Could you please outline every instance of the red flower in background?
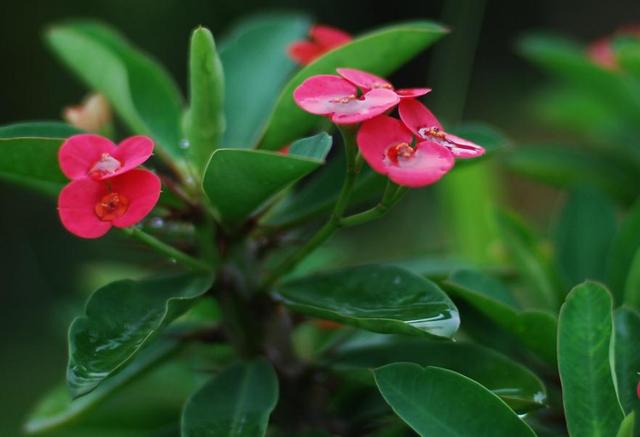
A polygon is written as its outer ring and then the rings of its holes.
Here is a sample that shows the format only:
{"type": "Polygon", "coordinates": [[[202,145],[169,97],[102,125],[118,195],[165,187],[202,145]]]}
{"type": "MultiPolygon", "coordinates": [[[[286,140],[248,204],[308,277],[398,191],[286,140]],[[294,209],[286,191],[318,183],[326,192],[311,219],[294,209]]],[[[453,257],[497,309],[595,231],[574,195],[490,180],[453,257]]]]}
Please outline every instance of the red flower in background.
{"type": "Polygon", "coordinates": [[[291,44],[288,49],[288,54],[293,60],[302,65],[306,65],[330,50],[345,44],[352,40],[352,37],[347,33],[339,29],[333,27],[321,25],[315,25],[310,28],[309,35],[310,40],[298,41],[291,44]]]}
{"type": "Polygon", "coordinates": [[[600,38],[591,43],[587,48],[587,54],[593,62],[607,69],[614,69],[618,68],[618,64],[613,46],[612,46],[614,38],[621,36],[628,36],[640,38],[640,25],[632,25],[620,29],[611,36],[600,38]]]}

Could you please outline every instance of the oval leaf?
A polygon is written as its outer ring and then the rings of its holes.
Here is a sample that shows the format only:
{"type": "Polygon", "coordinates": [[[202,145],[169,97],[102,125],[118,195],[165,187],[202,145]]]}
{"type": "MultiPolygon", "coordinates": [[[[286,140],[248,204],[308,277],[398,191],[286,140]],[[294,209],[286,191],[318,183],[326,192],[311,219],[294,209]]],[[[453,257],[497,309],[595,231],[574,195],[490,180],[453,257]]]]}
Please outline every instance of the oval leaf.
{"type": "Polygon", "coordinates": [[[374,373],[376,383],[383,397],[395,412],[399,416],[421,436],[482,437],[489,435],[494,437],[535,436],[532,430],[497,396],[478,383],[464,376],[452,371],[436,367],[423,368],[415,364],[397,363],[378,368],[374,373]]]}
{"type": "Polygon", "coordinates": [[[640,336],[640,314],[636,311],[630,308],[624,306],[617,309],[614,314],[614,325],[615,329],[613,362],[617,383],[618,397],[625,413],[628,414],[634,411],[640,412],[640,401],[637,394],[637,386],[640,379],[638,374],[640,371],[640,344],[637,343],[640,336]]]}
{"type": "Polygon", "coordinates": [[[287,281],[277,287],[277,292],[289,308],[308,315],[352,325],[375,332],[420,335],[432,335],[440,337],[451,337],[457,330],[460,322],[457,308],[444,292],[433,282],[398,267],[370,265],[317,274],[287,281]]]}
{"type": "Polygon", "coordinates": [[[586,282],[572,289],[560,311],[558,331],[558,364],[561,381],[565,414],[570,435],[577,436],[615,435],[623,418],[623,413],[614,388],[613,373],[609,363],[610,344],[613,332],[612,311],[612,299],[608,291],[600,285],[592,282],[586,282]]]}
{"type": "Polygon", "coordinates": [[[37,121],[35,122],[24,122],[7,125],[0,127],[0,138],[36,137],[55,138],[65,138],[69,136],[83,132],[82,130],[61,122],[51,121],[37,121]]]}
{"type": "Polygon", "coordinates": [[[182,314],[194,303],[195,299],[207,291],[212,283],[212,277],[208,275],[180,274],[163,277],[156,277],[137,281],[131,280],[116,281],[99,289],[90,297],[85,310],[86,315],[75,319],[69,328],[69,361],[67,371],[67,381],[73,397],[85,394],[97,387],[102,381],[119,371],[145,346],[155,337],[159,330],[182,314]]]}
{"type": "Polygon", "coordinates": [[[278,399],[278,381],[274,370],[267,361],[262,359],[256,361],[236,364],[228,368],[215,377],[188,400],[183,411],[181,428],[183,437],[234,436],[261,436],[265,434],[270,414],[275,407],[278,399]]]}

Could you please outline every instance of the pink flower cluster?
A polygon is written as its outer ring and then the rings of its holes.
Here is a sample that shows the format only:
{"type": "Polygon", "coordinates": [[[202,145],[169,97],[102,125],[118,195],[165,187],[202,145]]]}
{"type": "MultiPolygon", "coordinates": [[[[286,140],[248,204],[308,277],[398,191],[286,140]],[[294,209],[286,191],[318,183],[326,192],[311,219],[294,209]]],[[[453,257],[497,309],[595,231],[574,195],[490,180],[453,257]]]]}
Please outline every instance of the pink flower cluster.
{"type": "Polygon", "coordinates": [[[386,176],[396,184],[411,187],[421,187],[436,182],[452,168],[456,158],[461,159],[475,158],[485,154],[481,146],[446,132],[435,116],[416,98],[431,92],[429,88],[396,89],[388,81],[371,73],[349,68],[338,68],[337,75],[317,75],[306,79],[293,93],[294,100],[302,109],[310,113],[329,117],[336,124],[361,124],[357,134],[357,143],[363,157],[373,170],[386,176]],[[397,106],[400,119],[386,115],[397,106]]]}
{"type": "Polygon", "coordinates": [[[62,145],[58,154],[59,164],[64,175],[71,180],[61,191],[58,198],[58,208],[59,216],[65,228],[75,235],[84,238],[97,238],[103,236],[114,226],[121,228],[132,226],[142,220],[153,209],[159,198],[161,185],[159,177],[147,170],[137,168],[151,156],[154,145],[150,138],[143,136],[134,136],[126,139],[117,146],[105,137],[92,134],[80,134],[68,138],[62,145]]]}
{"type": "Polygon", "coordinates": [[[309,31],[309,40],[296,41],[289,46],[288,53],[291,58],[299,64],[303,65],[307,65],[327,52],[333,49],[343,45],[351,41],[352,37],[347,33],[339,29],[333,27],[322,25],[313,25],[309,31]]]}

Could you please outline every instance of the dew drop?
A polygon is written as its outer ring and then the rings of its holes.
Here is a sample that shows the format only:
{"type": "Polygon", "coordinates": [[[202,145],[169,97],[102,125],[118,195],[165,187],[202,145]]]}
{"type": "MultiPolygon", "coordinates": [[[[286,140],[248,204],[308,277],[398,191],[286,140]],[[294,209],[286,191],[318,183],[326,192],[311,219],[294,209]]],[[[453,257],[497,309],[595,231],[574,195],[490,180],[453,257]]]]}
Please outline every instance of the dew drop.
{"type": "Polygon", "coordinates": [[[188,139],[181,139],[179,143],[179,147],[184,150],[188,149],[190,147],[190,143],[188,139]]]}
{"type": "Polygon", "coordinates": [[[159,229],[163,227],[165,223],[164,222],[163,218],[159,217],[152,217],[149,222],[149,226],[156,229],[159,229]]]}

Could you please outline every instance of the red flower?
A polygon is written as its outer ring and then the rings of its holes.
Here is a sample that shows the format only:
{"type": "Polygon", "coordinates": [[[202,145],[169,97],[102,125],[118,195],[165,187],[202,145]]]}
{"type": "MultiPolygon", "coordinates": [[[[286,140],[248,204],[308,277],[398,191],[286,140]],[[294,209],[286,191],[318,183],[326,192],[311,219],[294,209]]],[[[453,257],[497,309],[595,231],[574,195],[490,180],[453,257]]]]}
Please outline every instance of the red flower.
{"type": "Polygon", "coordinates": [[[394,90],[400,99],[419,97],[425,95],[432,90],[429,88],[420,88],[398,89],[394,89],[393,85],[384,79],[380,77],[370,73],[355,69],[347,68],[338,68],[337,71],[342,77],[361,89],[363,93],[375,89],[385,89],[394,90]]]}
{"type": "Polygon", "coordinates": [[[357,141],[361,154],[374,171],[388,176],[390,180],[399,185],[415,188],[425,186],[436,182],[453,167],[454,157],[448,148],[438,142],[430,140],[417,142],[413,147],[414,137],[412,132],[407,129],[400,120],[384,115],[378,117],[363,123],[357,134],[357,141]]]}
{"type": "Polygon", "coordinates": [[[595,63],[606,69],[618,69],[618,64],[612,44],[615,37],[622,36],[628,36],[640,38],[640,25],[633,25],[621,28],[613,35],[598,39],[587,46],[587,56],[595,63]]]}
{"type": "Polygon", "coordinates": [[[117,146],[107,139],[99,136],[89,134],[72,136],[64,142],[59,151],[59,163],[64,174],[73,180],[61,190],[58,199],[58,213],[64,227],[76,236],[84,238],[97,238],[106,234],[112,226],[121,227],[129,227],[141,221],[153,208],[159,199],[161,186],[160,179],[153,173],[147,170],[135,168],[146,160],[152,153],[153,143],[149,138],[141,136],[130,137],[117,146]]]}
{"type": "Polygon", "coordinates": [[[309,33],[310,41],[297,41],[290,45],[288,49],[288,54],[293,60],[302,65],[306,65],[330,50],[345,44],[352,40],[351,36],[345,32],[339,29],[327,26],[319,25],[311,26],[309,33]]]}
{"type": "Polygon", "coordinates": [[[415,135],[422,139],[437,143],[449,149],[454,157],[462,159],[479,157],[484,154],[485,150],[480,146],[467,140],[445,132],[436,117],[423,104],[416,100],[412,99],[408,99],[400,101],[399,110],[399,114],[402,121],[415,135]]]}
{"type": "Polygon", "coordinates": [[[313,114],[329,116],[335,124],[355,124],[375,117],[394,107],[399,101],[399,97],[394,91],[383,88],[375,88],[358,97],[358,89],[350,82],[340,77],[332,75],[316,75],[307,79],[294,90],[293,96],[295,101],[302,109],[313,114]]]}
{"type": "Polygon", "coordinates": [[[107,138],[93,134],[80,134],[68,138],[62,145],[58,154],[59,163],[62,171],[69,179],[76,180],[90,178],[97,180],[107,179],[126,172],[142,164],[151,156],[154,146],[152,140],[145,136],[133,136],[126,139],[117,146],[107,138]]]}

